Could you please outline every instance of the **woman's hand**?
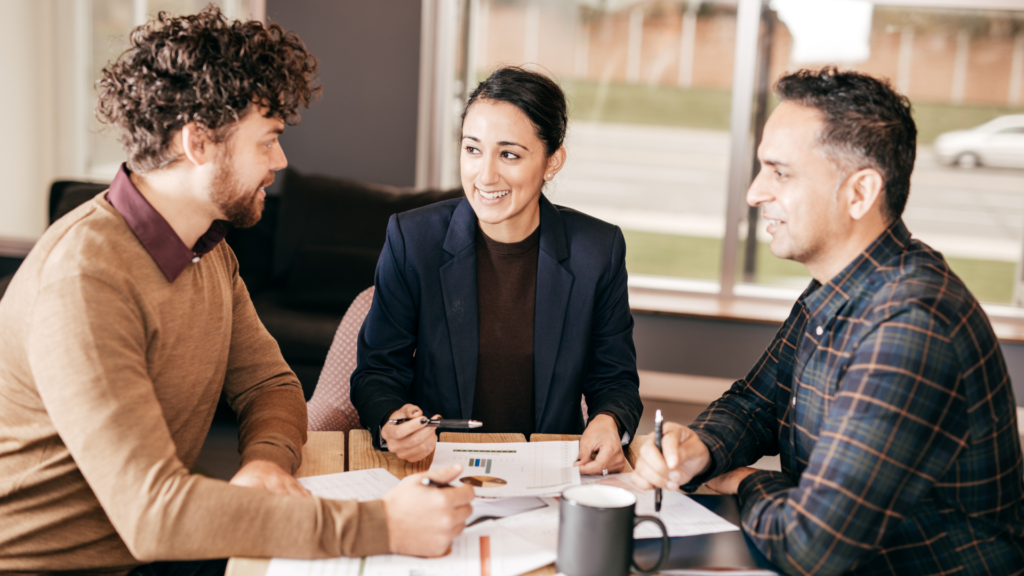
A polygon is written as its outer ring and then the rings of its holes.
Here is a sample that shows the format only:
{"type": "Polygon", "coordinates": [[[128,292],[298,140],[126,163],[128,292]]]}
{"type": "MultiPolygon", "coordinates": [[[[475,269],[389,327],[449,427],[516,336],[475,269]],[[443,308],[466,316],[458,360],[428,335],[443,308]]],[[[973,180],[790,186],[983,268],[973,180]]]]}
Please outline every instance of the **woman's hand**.
{"type": "Polygon", "coordinates": [[[580,440],[580,450],[577,464],[581,474],[601,474],[605,469],[610,473],[622,472],[626,462],[622,449],[621,440],[615,418],[608,414],[602,413],[591,419],[580,440]]]}
{"type": "MultiPolygon", "coordinates": [[[[436,428],[426,425],[427,419],[420,408],[411,404],[407,404],[390,415],[388,420],[394,420],[408,418],[407,422],[400,424],[385,424],[381,429],[381,437],[386,441],[388,450],[407,462],[417,462],[429,455],[434,451],[437,441],[436,428]]],[[[435,415],[433,419],[439,419],[441,415],[435,415]]]]}

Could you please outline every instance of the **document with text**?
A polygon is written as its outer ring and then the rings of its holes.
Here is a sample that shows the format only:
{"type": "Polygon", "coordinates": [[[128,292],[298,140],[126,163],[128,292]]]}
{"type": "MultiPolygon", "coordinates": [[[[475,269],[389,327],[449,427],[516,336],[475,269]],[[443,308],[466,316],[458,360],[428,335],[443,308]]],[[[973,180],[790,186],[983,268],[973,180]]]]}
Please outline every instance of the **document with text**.
{"type": "MultiPolygon", "coordinates": [[[[737,526],[729,522],[698,503],[688,496],[680,492],[663,489],[661,512],[654,512],[654,490],[642,490],[634,485],[629,478],[631,474],[624,473],[605,476],[583,476],[582,484],[594,483],[622,488],[633,492],[637,496],[636,515],[657,516],[665,525],[670,537],[686,536],[734,531],[740,530],[737,526]]],[[[638,526],[633,533],[635,538],[654,538],[661,536],[660,530],[649,521],[638,526]]]]}
{"type": "Polygon", "coordinates": [[[555,551],[534,544],[492,521],[487,521],[466,529],[460,536],[456,537],[449,552],[444,556],[437,558],[424,558],[396,555],[385,555],[360,558],[341,558],[318,560],[273,559],[270,563],[266,576],[516,576],[553,563],[556,557],[555,551]]]}
{"type": "Polygon", "coordinates": [[[367,501],[380,499],[389,491],[400,483],[399,479],[385,469],[369,469],[364,470],[298,478],[299,483],[316,496],[329,499],[367,501]]]}
{"type": "Polygon", "coordinates": [[[438,442],[430,469],[441,468],[461,464],[464,470],[452,485],[467,484],[473,486],[478,497],[485,498],[500,498],[520,496],[556,496],[567,487],[580,484],[579,468],[573,465],[578,455],[578,441],[560,442],[489,443],[485,444],[438,442]]]}

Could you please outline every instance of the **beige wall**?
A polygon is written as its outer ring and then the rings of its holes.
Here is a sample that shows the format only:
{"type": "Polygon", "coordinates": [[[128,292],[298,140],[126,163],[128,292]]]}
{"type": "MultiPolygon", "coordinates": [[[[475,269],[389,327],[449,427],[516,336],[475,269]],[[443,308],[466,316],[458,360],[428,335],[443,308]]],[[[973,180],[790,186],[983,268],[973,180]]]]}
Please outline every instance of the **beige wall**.
{"type": "Polygon", "coordinates": [[[23,239],[33,239],[39,236],[45,227],[47,194],[43,193],[54,173],[53,136],[53,57],[52,2],[45,0],[4,0],[4,18],[0,20],[0,75],[4,80],[0,96],[0,108],[3,112],[4,135],[0,140],[0,172],[3,176],[3,184],[0,188],[0,237],[23,239]]]}
{"type": "Polygon", "coordinates": [[[88,113],[82,99],[87,87],[77,64],[82,56],[76,49],[76,11],[84,11],[88,4],[82,0],[4,0],[4,18],[0,20],[0,77],[4,80],[0,94],[0,108],[3,112],[3,136],[0,140],[0,173],[4,179],[0,191],[0,253],[16,251],[28,241],[36,240],[47,225],[48,188],[54,179],[80,177],[84,172],[83,115],[88,113]]]}

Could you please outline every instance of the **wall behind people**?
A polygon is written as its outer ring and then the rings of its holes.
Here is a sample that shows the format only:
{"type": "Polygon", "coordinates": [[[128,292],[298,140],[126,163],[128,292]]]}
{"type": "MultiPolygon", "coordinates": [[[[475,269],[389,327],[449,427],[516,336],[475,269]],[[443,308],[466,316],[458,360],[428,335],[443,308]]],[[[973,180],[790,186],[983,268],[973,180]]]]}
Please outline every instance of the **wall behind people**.
{"type": "Polygon", "coordinates": [[[4,110],[5,137],[0,140],[0,171],[4,176],[4,183],[0,189],[0,237],[9,240],[35,240],[46,226],[46,196],[42,193],[53,173],[52,157],[45,152],[52,143],[53,123],[48,112],[52,106],[53,81],[51,59],[53,31],[50,23],[52,8],[51,3],[29,0],[11,0],[4,3],[4,17],[0,22],[0,75],[4,80],[5,89],[0,91],[0,109],[4,110]]]}
{"type": "Polygon", "coordinates": [[[266,0],[267,22],[275,22],[299,34],[309,50],[318,57],[324,90],[322,98],[303,114],[301,124],[286,131],[281,140],[291,166],[300,171],[401,186],[413,186],[415,175],[421,8],[421,0],[389,0],[385,2],[339,2],[332,0],[266,0]]]}
{"type": "Polygon", "coordinates": [[[76,12],[84,4],[53,0],[4,0],[4,17],[0,23],[0,73],[5,90],[0,91],[0,110],[4,110],[4,138],[0,140],[0,172],[4,177],[0,192],[0,257],[23,257],[46,228],[49,187],[54,180],[64,178],[80,179],[84,171],[86,151],[82,143],[84,120],[92,111],[83,105],[88,86],[75,44],[82,31],[75,26],[76,12]]]}

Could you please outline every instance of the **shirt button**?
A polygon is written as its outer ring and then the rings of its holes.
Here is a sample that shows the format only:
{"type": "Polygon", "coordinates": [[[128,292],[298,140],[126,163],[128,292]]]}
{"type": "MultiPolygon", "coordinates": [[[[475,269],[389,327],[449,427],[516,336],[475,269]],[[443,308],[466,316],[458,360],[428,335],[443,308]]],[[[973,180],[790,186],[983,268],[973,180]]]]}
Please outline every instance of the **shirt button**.
{"type": "Polygon", "coordinates": [[[200,257],[199,256],[196,256],[192,259],[192,263],[197,263],[200,261],[200,257]]]}
{"type": "Polygon", "coordinates": [[[797,397],[794,395],[792,398],[791,403],[792,407],[796,408],[795,407],[797,402],[797,397]]]}
{"type": "Polygon", "coordinates": [[[816,334],[819,336],[821,336],[824,332],[824,330],[822,326],[818,326],[815,330],[816,334]]]}

